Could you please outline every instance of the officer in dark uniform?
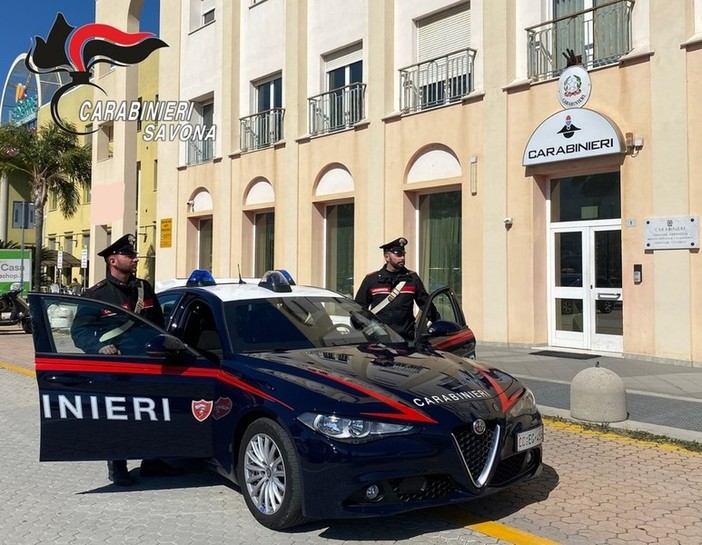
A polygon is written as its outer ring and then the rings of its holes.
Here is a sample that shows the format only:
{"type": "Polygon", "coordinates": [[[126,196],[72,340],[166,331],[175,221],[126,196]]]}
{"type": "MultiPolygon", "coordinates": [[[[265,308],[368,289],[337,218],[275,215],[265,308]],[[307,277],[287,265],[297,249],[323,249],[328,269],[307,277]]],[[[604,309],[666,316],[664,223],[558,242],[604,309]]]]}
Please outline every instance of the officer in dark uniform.
{"type": "MultiPolygon", "coordinates": [[[[128,233],[97,254],[104,258],[108,269],[106,278],[87,290],[84,296],[114,304],[139,314],[156,325],[164,327],[164,319],[162,310],[156,299],[153,287],[148,281],[136,278],[135,274],[138,262],[134,235],[128,233]]],[[[87,353],[116,354],[143,354],[144,345],[139,343],[137,331],[120,330],[125,323],[108,310],[102,311],[99,315],[87,307],[80,307],[70,331],[75,345],[87,353]]]]}
{"type": "Polygon", "coordinates": [[[413,340],[415,327],[414,302],[423,309],[429,297],[423,283],[418,275],[405,267],[405,247],[408,242],[406,238],[401,237],[380,246],[384,254],[385,264],[379,271],[370,273],[365,277],[355,297],[355,301],[365,308],[375,313],[381,321],[387,324],[407,340],[413,340]]]}
{"type": "MultiPolygon", "coordinates": [[[[138,262],[134,235],[128,233],[97,254],[105,259],[107,266],[107,277],[84,292],[84,297],[101,300],[124,308],[142,316],[154,324],[163,327],[164,321],[162,310],[156,299],[154,289],[148,281],[137,278],[135,274],[138,262]]],[[[154,336],[154,330],[143,328],[131,321],[126,322],[108,309],[98,310],[93,307],[80,306],[77,312],[71,328],[71,335],[75,345],[87,353],[113,354],[143,354],[146,342],[154,336]]],[[[108,461],[108,478],[116,484],[126,486],[133,484],[133,480],[127,468],[126,460],[108,461]]],[[[140,474],[145,475],[177,474],[183,472],[159,460],[143,460],[140,474]]]]}

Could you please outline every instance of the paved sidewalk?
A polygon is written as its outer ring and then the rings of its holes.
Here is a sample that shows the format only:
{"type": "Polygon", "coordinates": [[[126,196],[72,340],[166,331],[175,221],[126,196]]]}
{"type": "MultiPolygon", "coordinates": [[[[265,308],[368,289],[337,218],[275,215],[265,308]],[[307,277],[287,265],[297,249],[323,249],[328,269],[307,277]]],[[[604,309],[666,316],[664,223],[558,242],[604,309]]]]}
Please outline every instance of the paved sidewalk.
{"type": "MultiPolygon", "coordinates": [[[[702,442],[702,368],[668,363],[659,363],[631,358],[589,354],[580,354],[589,359],[575,359],[534,354],[546,348],[513,347],[477,343],[477,360],[495,366],[519,378],[532,389],[543,414],[570,419],[570,385],[578,373],[597,364],[616,373],[624,383],[629,419],[619,423],[610,423],[611,427],[643,431],[680,440],[702,442]]],[[[563,349],[551,349],[555,351],[570,352],[563,349]]]]}

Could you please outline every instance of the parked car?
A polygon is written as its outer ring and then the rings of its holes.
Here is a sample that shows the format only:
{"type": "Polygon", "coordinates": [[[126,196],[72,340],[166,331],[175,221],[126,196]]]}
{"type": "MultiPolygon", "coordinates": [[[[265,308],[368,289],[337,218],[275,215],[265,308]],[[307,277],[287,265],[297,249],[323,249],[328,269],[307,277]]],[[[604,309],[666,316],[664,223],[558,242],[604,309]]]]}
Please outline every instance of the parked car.
{"type": "Polygon", "coordinates": [[[161,458],[199,458],[239,486],[252,515],[267,528],[283,529],[314,519],[386,515],[480,498],[541,474],[543,427],[531,390],[510,375],[444,349],[464,353],[475,340],[451,291],[444,287],[430,296],[443,317],[432,325],[420,314],[416,342],[408,343],[351,300],[329,290],[295,285],[287,273],[272,270],[260,280],[222,284],[203,271],[157,294],[168,322],[163,330],[124,309],[84,297],[56,294],[29,294],[35,326],[36,367],[41,409],[41,461],[161,458]],[[120,335],[109,339],[123,351],[119,355],[85,354],[72,342],[79,316],[87,312],[121,320],[120,335]],[[70,328],[55,323],[55,306],[75,317],[70,328]]]}

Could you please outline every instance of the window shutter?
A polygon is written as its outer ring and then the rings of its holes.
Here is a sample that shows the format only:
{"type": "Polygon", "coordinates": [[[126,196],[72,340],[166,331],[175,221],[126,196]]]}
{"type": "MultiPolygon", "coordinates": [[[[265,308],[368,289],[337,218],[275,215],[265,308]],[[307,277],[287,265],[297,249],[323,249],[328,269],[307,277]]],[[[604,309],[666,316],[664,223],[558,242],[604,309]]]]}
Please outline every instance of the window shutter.
{"type": "Polygon", "coordinates": [[[357,61],[362,60],[362,44],[358,43],[337,52],[324,57],[325,65],[325,72],[330,72],[341,67],[349,65],[357,61]]]}
{"type": "Polygon", "coordinates": [[[465,3],[421,20],[417,22],[417,62],[421,63],[452,52],[470,47],[470,3],[465,3]]]}

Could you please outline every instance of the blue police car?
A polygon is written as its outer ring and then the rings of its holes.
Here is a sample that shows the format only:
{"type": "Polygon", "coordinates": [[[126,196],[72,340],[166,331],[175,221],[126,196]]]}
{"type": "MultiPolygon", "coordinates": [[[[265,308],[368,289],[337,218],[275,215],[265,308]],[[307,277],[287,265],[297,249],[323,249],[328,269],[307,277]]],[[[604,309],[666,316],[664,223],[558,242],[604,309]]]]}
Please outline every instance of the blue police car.
{"type": "Polygon", "coordinates": [[[285,529],[313,519],[385,515],[479,498],[541,474],[543,425],[531,391],[512,376],[474,361],[475,339],[450,288],[437,289],[430,297],[441,318],[429,323],[425,315],[419,315],[415,342],[408,343],[351,300],[329,290],[296,285],[285,271],[271,271],[259,280],[215,281],[208,273],[198,272],[189,280],[163,285],[157,295],[167,320],[163,330],[124,309],[81,296],[30,293],[41,416],[41,461],[195,458],[207,460],[211,467],[239,485],[253,517],[271,529],[285,529]],[[120,347],[120,354],[85,353],[74,343],[76,315],[109,316],[112,343],[120,347]]]}

